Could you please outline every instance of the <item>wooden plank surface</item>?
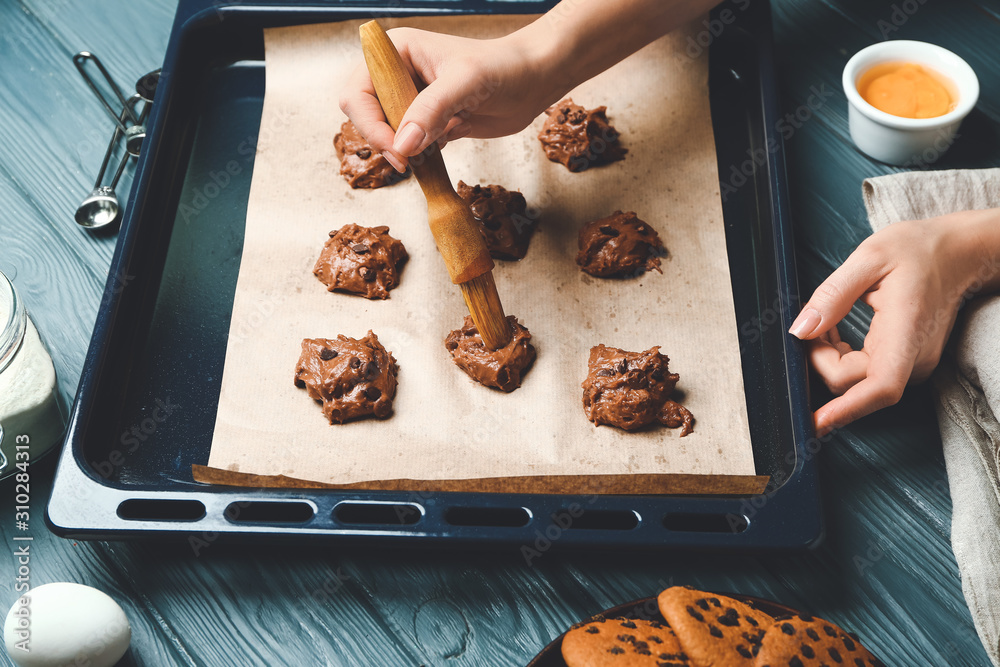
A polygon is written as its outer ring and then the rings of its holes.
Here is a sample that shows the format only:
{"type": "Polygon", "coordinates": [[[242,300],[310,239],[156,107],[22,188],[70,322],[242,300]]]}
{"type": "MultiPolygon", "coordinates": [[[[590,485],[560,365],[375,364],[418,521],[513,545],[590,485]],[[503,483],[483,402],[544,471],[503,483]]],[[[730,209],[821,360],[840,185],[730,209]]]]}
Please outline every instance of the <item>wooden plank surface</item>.
{"type": "MultiPolygon", "coordinates": [[[[813,611],[856,630],[891,665],[987,665],[987,659],[972,627],[949,542],[951,504],[928,391],[916,387],[898,405],[838,433],[820,454],[827,536],[821,547],[808,553],[766,555],[668,553],[656,556],[548,552],[528,566],[518,553],[438,551],[344,551],[332,546],[212,544],[196,554],[185,541],[76,543],[55,538],[42,526],[40,513],[53,468],[53,456],[33,469],[33,584],[70,579],[106,590],[124,606],[134,629],[129,665],[519,665],[576,619],[676,583],[756,595],[813,611]]],[[[100,55],[124,85],[161,61],[174,5],[156,0],[25,0],[0,4],[0,250],[0,270],[12,274],[51,347],[66,397],[74,394],[116,236],[86,234],[72,224],[72,210],[90,187],[111,128],[72,67],[71,54],[86,47],[100,55]]],[[[893,2],[862,0],[774,0],[776,43],[785,110],[793,112],[806,102],[814,85],[836,91],[788,141],[801,284],[808,293],[869,233],[860,197],[861,178],[894,171],[857,153],[849,143],[840,72],[850,54],[881,37],[878,21],[891,15],[893,2]]],[[[926,39],[956,50],[974,65],[982,83],[982,101],[944,165],[954,167],[1000,165],[1000,2],[926,1],[890,37],[926,39]]],[[[0,558],[0,604],[13,603],[14,559],[0,558]]],[[[868,317],[855,311],[845,334],[859,342],[868,317]]],[[[2,520],[0,531],[4,543],[13,544],[10,521],[2,520]]],[[[3,482],[0,496],[10,498],[14,487],[3,482]]]]}

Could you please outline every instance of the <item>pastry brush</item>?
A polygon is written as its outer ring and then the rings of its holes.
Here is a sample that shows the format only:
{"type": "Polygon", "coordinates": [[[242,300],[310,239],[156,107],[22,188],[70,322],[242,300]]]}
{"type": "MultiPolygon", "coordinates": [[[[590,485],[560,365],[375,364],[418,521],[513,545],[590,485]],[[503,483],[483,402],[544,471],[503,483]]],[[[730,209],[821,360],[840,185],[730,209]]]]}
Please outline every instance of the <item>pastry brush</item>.
{"type": "MultiPolygon", "coordinates": [[[[459,285],[469,311],[486,347],[493,350],[503,347],[511,340],[512,333],[505,316],[492,273],[494,264],[477,223],[468,205],[456,193],[447,172],[439,147],[434,143],[420,155],[410,157],[410,166],[427,200],[429,226],[446,265],[452,282],[459,285]]],[[[417,95],[416,86],[390,38],[376,21],[369,21],[360,27],[361,42],[366,63],[378,98],[390,126],[396,130],[407,109],[417,95]]]]}

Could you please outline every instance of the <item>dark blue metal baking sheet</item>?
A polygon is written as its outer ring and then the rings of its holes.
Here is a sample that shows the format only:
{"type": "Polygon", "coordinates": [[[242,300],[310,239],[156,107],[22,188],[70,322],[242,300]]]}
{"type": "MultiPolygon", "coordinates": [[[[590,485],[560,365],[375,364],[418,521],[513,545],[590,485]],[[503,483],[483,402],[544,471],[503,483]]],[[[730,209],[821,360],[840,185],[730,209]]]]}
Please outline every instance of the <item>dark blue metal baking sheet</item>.
{"type": "Polygon", "coordinates": [[[81,381],[47,513],[48,524],[59,534],[84,540],[186,534],[194,545],[226,536],[267,538],[276,534],[415,544],[511,545],[537,549],[576,546],[619,548],[627,547],[786,548],[814,545],[822,531],[805,363],[801,347],[786,332],[798,303],[779,113],[771,51],[770,13],[767,3],[724,3],[711,15],[727,27],[711,39],[710,85],[728,246],[753,447],[758,472],[772,477],[767,493],[754,497],[596,496],[215,488],[192,481],[190,465],[207,462],[221,381],[256,139],[271,128],[259,128],[264,88],[262,28],[391,15],[541,12],[552,3],[467,2],[346,5],[334,3],[289,6],[250,2],[224,4],[202,0],[183,0],[179,5],[143,153],[139,161],[106,290],[81,381]]]}

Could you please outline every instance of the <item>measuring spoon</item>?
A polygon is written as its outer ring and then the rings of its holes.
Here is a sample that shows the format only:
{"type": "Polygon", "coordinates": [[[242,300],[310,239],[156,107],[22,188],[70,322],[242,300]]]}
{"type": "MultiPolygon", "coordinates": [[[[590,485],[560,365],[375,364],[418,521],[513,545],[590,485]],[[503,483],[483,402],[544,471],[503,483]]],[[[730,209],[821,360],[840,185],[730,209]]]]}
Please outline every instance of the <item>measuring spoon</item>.
{"type": "Polygon", "coordinates": [[[135,86],[136,94],[132,96],[132,100],[137,96],[144,101],[143,109],[136,124],[128,127],[125,131],[126,147],[130,154],[138,156],[144,139],[146,135],[146,129],[145,125],[159,80],[160,68],[146,74],[138,79],[135,86]]]}
{"type": "MultiPolygon", "coordinates": [[[[120,218],[120,204],[114,190],[131,153],[126,151],[116,173],[111,186],[101,186],[102,182],[111,157],[122,131],[116,126],[100,167],[98,176],[94,188],[90,194],[79,206],[75,214],[75,219],[78,224],[86,228],[95,229],[114,223],[120,218]]],[[[122,112],[115,118],[123,124],[126,111],[131,111],[135,104],[142,98],[136,93],[124,104],[122,112]]]]}
{"type": "Polygon", "coordinates": [[[121,119],[86,71],[86,63],[91,60],[96,66],[106,82],[133,123],[138,123],[138,119],[126,100],[121,91],[97,56],[87,51],[81,51],[73,56],[74,64],[88,85],[122,132],[126,131],[123,118],[121,119]]]}
{"type": "Polygon", "coordinates": [[[128,160],[133,156],[127,152],[123,155],[110,186],[103,186],[97,185],[88,197],[81,203],[76,212],[75,217],[76,222],[83,227],[90,229],[95,229],[119,222],[121,215],[121,207],[120,202],[114,190],[123,173],[128,160]]]}

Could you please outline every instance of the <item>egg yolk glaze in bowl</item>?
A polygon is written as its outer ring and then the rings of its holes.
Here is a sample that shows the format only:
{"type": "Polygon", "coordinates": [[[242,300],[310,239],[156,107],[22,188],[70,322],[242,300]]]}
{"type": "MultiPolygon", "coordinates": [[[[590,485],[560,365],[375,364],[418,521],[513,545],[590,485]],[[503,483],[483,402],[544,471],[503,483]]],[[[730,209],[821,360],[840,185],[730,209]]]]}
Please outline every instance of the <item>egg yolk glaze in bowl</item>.
{"type": "Polygon", "coordinates": [[[959,137],[958,130],[961,122],[978,101],[979,81],[969,65],[957,55],[933,44],[906,40],[893,40],[872,45],[856,53],[845,66],[842,81],[849,108],[849,123],[852,140],[860,150],[876,160],[895,165],[917,167],[935,162],[959,137]]]}
{"type": "Polygon", "coordinates": [[[895,116],[914,119],[939,117],[954,109],[957,92],[949,92],[949,88],[954,89],[954,84],[941,75],[918,64],[912,63],[883,63],[872,67],[862,74],[857,83],[857,89],[863,99],[875,108],[895,116]]]}

